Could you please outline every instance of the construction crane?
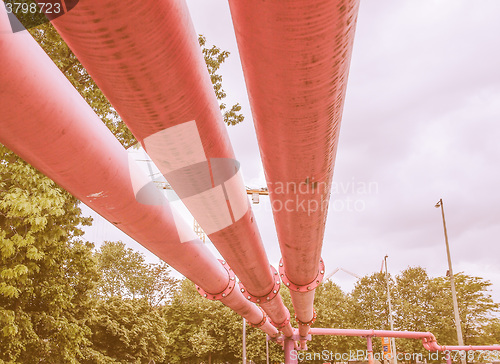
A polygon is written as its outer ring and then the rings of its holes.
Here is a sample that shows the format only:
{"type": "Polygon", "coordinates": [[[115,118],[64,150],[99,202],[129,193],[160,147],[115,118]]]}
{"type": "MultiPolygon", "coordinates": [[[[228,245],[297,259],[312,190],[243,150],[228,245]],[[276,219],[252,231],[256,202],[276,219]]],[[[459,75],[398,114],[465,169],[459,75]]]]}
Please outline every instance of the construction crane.
{"type": "Polygon", "coordinates": [[[328,280],[329,279],[340,270],[341,270],[346,273],[358,279],[360,279],[362,278],[358,275],[341,267],[338,267],[335,269],[329,274],[325,276],[324,281],[328,280]]]}
{"type": "MultiPolygon", "coordinates": [[[[167,190],[173,190],[172,186],[165,180],[156,180],[156,175],[161,174],[160,172],[154,173],[153,169],[151,164],[153,163],[151,159],[140,159],[139,162],[146,162],[148,169],[150,177],[155,185],[160,189],[167,190]]],[[[248,195],[252,195],[252,204],[259,204],[259,195],[269,195],[269,190],[265,187],[256,189],[254,188],[246,187],[246,191],[248,195]]],[[[207,236],[201,227],[195,219],[193,219],[193,230],[202,241],[206,243],[207,236]]]]}
{"type": "Polygon", "coordinates": [[[269,191],[268,188],[264,187],[263,188],[255,189],[248,187],[246,187],[246,191],[248,195],[252,195],[252,203],[254,204],[258,204],[259,202],[259,196],[262,195],[269,195],[269,191]]]}

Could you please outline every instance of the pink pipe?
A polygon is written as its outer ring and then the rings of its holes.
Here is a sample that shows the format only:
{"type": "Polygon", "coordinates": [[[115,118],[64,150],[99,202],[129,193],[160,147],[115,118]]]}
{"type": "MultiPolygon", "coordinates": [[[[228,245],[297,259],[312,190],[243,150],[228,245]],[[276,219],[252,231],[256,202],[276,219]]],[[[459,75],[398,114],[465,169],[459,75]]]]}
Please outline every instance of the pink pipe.
{"type": "MultiPolygon", "coordinates": [[[[53,21],[55,27],[74,52],[139,141],[179,195],[190,211],[251,294],[266,299],[266,295],[272,292],[275,282],[252,211],[247,198],[241,175],[236,166],[217,172],[217,165],[230,163],[235,158],[189,14],[184,0],[157,1],[153,0],[131,1],[95,0],[82,1],[69,13],[53,21]]],[[[285,321],[289,314],[279,295],[264,306],[271,319],[278,324],[285,321]]],[[[283,330],[291,335],[291,326],[287,325],[283,330]]]]}
{"type": "MultiPolygon", "coordinates": [[[[54,64],[27,32],[11,33],[7,15],[4,8],[0,6],[0,62],[2,69],[0,76],[1,97],[0,142],[108,220],[188,278],[209,292],[218,293],[224,290],[229,280],[228,273],[170,207],[163,195],[153,187],[148,189],[147,178],[129,157],[127,152],[120,144],[54,64]],[[153,199],[158,205],[138,203],[138,193],[153,199]],[[192,238],[181,245],[181,237],[190,234],[192,238]]],[[[223,302],[253,323],[262,321],[262,313],[256,306],[245,300],[238,290],[234,290],[223,302]]],[[[274,337],[277,333],[277,329],[264,324],[262,329],[274,337]]]]}
{"type": "Polygon", "coordinates": [[[343,336],[352,336],[365,337],[369,336],[376,337],[385,337],[406,338],[419,339],[428,338],[433,335],[429,332],[415,332],[401,331],[379,330],[350,329],[342,329],[320,328],[311,328],[309,333],[312,335],[320,335],[343,336]]]}
{"type": "MultiPolygon", "coordinates": [[[[291,294],[292,304],[296,311],[295,312],[296,316],[303,322],[308,322],[312,320],[314,315],[313,306],[315,291],[314,290],[304,293],[297,293],[293,291],[289,291],[295,293],[291,294]]],[[[309,333],[310,327],[309,325],[303,325],[299,324],[299,333],[301,336],[305,336],[309,333]]]]}
{"type": "MultiPolygon", "coordinates": [[[[286,274],[292,283],[303,286],[314,282],[318,271],[339,132],[358,8],[360,0],[318,0],[312,7],[310,1],[292,0],[284,2],[261,0],[229,0],[230,7],[265,172],[286,274]]],[[[312,309],[306,310],[301,305],[295,306],[303,292],[290,291],[296,312],[305,312],[299,319],[306,322],[310,320],[312,309]]]]}
{"type": "Polygon", "coordinates": [[[298,356],[296,355],[295,342],[294,340],[286,338],[284,341],[284,347],[283,345],[284,353],[284,363],[287,364],[297,364],[298,362],[298,356]]]}
{"type": "Polygon", "coordinates": [[[368,337],[388,337],[414,339],[421,339],[425,348],[430,351],[461,350],[467,351],[470,350],[500,350],[500,345],[472,346],[444,346],[438,345],[435,336],[429,332],[390,331],[386,330],[368,330],[346,329],[315,328],[314,328],[311,328],[309,334],[314,335],[349,336],[368,337]]]}
{"type": "Polygon", "coordinates": [[[373,353],[372,338],[373,337],[370,336],[366,337],[367,341],[368,362],[369,364],[373,364],[374,362],[373,353]]]}

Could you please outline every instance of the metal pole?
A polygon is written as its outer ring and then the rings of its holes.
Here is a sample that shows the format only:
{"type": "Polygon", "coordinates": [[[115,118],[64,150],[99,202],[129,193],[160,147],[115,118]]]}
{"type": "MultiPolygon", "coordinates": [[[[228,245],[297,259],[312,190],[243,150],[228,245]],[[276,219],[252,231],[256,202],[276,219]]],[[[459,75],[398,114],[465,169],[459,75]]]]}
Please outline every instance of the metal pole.
{"type": "MultiPolygon", "coordinates": [[[[387,254],[384,258],[385,266],[385,275],[387,287],[388,304],[389,310],[389,319],[391,331],[394,331],[393,317],[392,312],[392,308],[390,290],[388,275],[387,260],[388,256],[387,254]]],[[[397,351],[396,346],[395,339],[393,336],[391,339],[392,348],[391,352],[393,361],[394,364],[397,364],[397,351]]]]}
{"type": "MultiPolygon", "coordinates": [[[[447,256],[449,269],[450,282],[453,302],[455,321],[458,343],[459,347],[464,345],[463,336],[461,328],[461,322],[459,314],[457,297],[456,293],[454,276],[452,268],[452,264],[449,246],[446,224],[445,219],[444,208],[444,204],[441,198],[435,207],[441,207],[442,216],[446,247],[447,256]]],[[[462,363],[464,364],[466,363],[465,358],[461,358],[462,363]]]]}
{"type": "Polygon", "coordinates": [[[284,363],[287,364],[298,364],[298,359],[296,354],[295,356],[293,352],[295,348],[295,342],[294,340],[289,338],[285,338],[284,343],[284,356],[285,360],[284,363]]]}
{"type": "Polygon", "coordinates": [[[269,342],[267,338],[267,335],[266,337],[266,364],[269,364],[269,342]]]}
{"type": "Polygon", "coordinates": [[[372,341],[372,337],[371,336],[367,336],[367,347],[368,363],[370,364],[374,364],[373,351],[372,341]]]}
{"type": "Polygon", "coordinates": [[[243,323],[242,334],[243,338],[242,347],[243,345],[242,352],[242,363],[245,364],[247,363],[246,358],[246,320],[247,319],[243,318],[243,323]]]}

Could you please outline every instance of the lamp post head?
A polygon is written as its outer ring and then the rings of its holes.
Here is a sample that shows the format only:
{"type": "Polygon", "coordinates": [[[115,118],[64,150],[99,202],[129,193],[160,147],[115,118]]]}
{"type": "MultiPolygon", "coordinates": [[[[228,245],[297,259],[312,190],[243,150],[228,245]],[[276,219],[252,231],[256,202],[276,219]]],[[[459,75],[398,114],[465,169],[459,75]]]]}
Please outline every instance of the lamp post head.
{"type": "Polygon", "coordinates": [[[436,209],[437,208],[441,207],[442,200],[440,199],[435,205],[436,209]]]}

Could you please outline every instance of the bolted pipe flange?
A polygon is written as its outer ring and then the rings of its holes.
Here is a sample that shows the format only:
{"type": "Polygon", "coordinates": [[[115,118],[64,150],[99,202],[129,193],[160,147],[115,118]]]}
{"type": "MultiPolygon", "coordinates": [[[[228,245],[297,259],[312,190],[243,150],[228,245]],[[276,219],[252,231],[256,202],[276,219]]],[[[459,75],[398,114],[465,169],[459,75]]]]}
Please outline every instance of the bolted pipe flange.
{"type": "Polygon", "coordinates": [[[270,267],[271,269],[274,281],[274,285],[270,292],[266,295],[262,296],[255,296],[248,292],[243,283],[239,281],[240,290],[247,299],[252,302],[259,304],[271,301],[278,293],[280,288],[280,284],[281,284],[277,270],[271,265],[270,267]]]}
{"type": "Polygon", "coordinates": [[[220,300],[228,296],[233,290],[235,286],[236,279],[235,278],[235,274],[226,262],[220,259],[218,259],[227,272],[228,274],[228,284],[224,290],[216,294],[212,294],[207,292],[197,285],[196,286],[198,293],[204,297],[210,300],[220,300]]]}
{"type": "Polygon", "coordinates": [[[313,325],[316,320],[317,317],[316,312],[313,307],[313,318],[309,321],[307,322],[303,322],[299,320],[296,314],[295,315],[295,321],[296,321],[298,325],[309,326],[313,325]]]}
{"type": "Polygon", "coordinates": [[[270,320],[270,322],[273,326],[279,330],[283,329],[286,326],[290,323],[290,313],[287,309],[287,317],[282,323],[278,324],[270,320]]]}
{"type": "Polygon", "coordinates": [[[305,285],[300,286],[293,283],[289,280],[285,272],[285,268],[283,263],[283,259],[281,259],[279,265],[279,269],[280,277],[283,282],[290,290],[298,292],[307,292],[312,290],[316,288],[322,282],[325,272],[325,266],[322,258],[320,258],[318,273],[314,280],[310,283],[305,285]]]}
{"type": "Polygon", "coordinates": [[[267,316],[263,309],[259,306],[257,306],[261,311],[263,315],[263,316],[262,320],[258,323],[257,324],[253,324],[247,320],[248,325],[255,328],[259,328],[263,326],[267,321],[267,316]]]}

